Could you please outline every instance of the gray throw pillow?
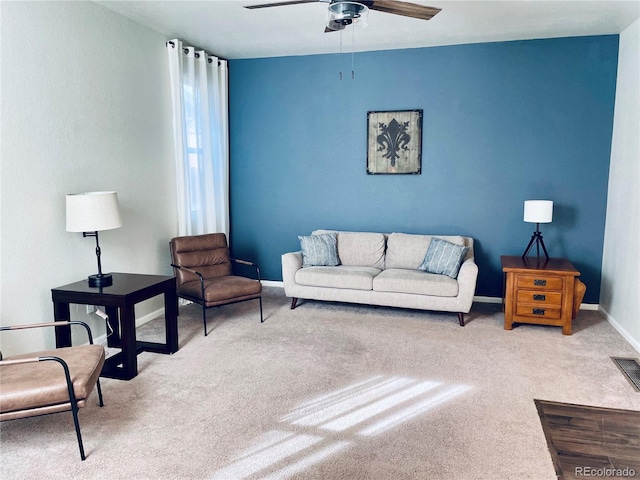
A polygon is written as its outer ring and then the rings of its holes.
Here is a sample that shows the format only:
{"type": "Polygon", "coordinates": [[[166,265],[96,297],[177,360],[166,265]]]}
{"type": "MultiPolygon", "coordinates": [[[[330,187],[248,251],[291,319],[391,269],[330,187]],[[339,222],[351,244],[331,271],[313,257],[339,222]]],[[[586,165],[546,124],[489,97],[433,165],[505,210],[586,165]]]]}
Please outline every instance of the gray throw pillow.
{"type": "Polygon", "coordinates": [[[458,275],[461,265],[468,250],[468,247],[454,244],[450,242],[434,237],[431,241],[423,262],[417,269],[425,271],[430,273],[443,274],[455,279],[458,275]]]}
{"type": "Polygon", "coordinates": [[[340,263],[337,251],[337,236],[334,232],[327,234],[323,234],[307,236],[298,236],[300,241],[303,259],[303,267],[316,266],[336,266],[340,263]]]}

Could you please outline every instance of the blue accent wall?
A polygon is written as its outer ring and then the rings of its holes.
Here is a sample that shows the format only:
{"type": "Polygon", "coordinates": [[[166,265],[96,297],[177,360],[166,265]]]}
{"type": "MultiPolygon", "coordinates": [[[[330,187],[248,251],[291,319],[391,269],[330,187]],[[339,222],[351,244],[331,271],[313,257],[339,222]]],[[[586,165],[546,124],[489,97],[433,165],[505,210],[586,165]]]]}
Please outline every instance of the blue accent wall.
{"type": "Polygon", "coordinates": [[[265,280],[282,280],[280,254],[300,249],[297,237],[318,228],[365,231],[473,236],[479,273],[476,295],[498,297],[503,293],[500,255],[522,255],[536,225],[523,222],[523,201],[529,199],[554,200],[554,222],[540,226],[551,257],[566,257],[579,269],[587,286],[585,303],[598,303],[599,295],[617,66],[618,35],[466,45],[359,53],[354,54],[355,79],[351,79],[351,54],[235,60],[230,62],[231,224],[232,255],[258,262],[265,280]],[[422,175],[366,175],[366,123],[368,111],[424,109],[422,175]]]}

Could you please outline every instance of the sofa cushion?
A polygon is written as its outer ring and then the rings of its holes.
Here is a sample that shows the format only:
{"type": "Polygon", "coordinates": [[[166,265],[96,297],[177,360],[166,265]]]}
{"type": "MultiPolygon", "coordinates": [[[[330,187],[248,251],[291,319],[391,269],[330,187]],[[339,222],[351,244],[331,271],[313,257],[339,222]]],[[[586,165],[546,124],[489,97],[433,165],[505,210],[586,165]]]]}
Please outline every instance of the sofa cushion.
{"type": "MultiPolygon", "coordinates": [[[[205,291],[204,296],[207,306],[226,303],[229,299],[239,299],[243,297],[255,298],[260,295],[262,288],[261,282],[250,278],[231,275],[213,278],[204,280],[205,291]]],[[[202,296],[201,283],[199,280],[182,284],[178,288],[178,293],[187,296],[200,299],[202,296]]]]}
{"type": "Polygon", "coordinates": [[[389,235],[387,242],[387,249],[385,263],[385,268],[417,269],[424,259],[431,239],[431,235],[415,235],[399,233],[393,233],[389,235]]]}
{"type": "Polygon", "coordinates": [[[381,270],[373,267],[355,266],[342,266],[328,267],[319,266],[300,269],[295,273],[295,280],[297,284],[308,286],[334,288],[365,290],[372,290],[374,277],[380,274],[381,270]]]}
{"type": "MultiPolygon", "coordinates": [[[[398,233],[393,233],[388,236],[385,264],[385,268],[417,269],[422,263],[425,257],[433,236],[429,235],[422,235],[398,233]]],[[[454,244],[461,245],[465,245],[465,241],[463,237],[459,236],[443,236],[437,238],[443,238],[454,244]]]]}
{"type": "MultiPolygon", "coordinates": [[[[386,241],[385,237],[382,233],[360,232],[335,232],[337,235],[337,249],[341,265],[373,267],[379,269],[383,269],[385,264],[385,251],[386,241]]],[[[329,233],[330,231],[323,230],[313,231],[313,234],[329,233]]]]}
{"type": "Polygon", "coordinates": [[[423,262],[418,268],[430,273],[446,275],[454,279],[457,278],[458,272],[469,247],[457,245],[442,239],[433,238],[430,244],[423,262]]]}
{"type": "Polygon", "coordinates": [[[340,263],[337,251],[337,237],[335,233],[306,236],[297,236],[300,241],[303,260],[303,267],[318,266],[334,266],[340,263]]]}
{"type": "Polygon", "coordinates": [[[456,297],[458,294],[458,282],[450,277],[445,275],[427,273],[423,271],[414,269],[397,269],[393,268],[385,270],[373,279],[373,290],[382,292],[407,293],[412,294],[438,296],[445,297],[456,297]]]}

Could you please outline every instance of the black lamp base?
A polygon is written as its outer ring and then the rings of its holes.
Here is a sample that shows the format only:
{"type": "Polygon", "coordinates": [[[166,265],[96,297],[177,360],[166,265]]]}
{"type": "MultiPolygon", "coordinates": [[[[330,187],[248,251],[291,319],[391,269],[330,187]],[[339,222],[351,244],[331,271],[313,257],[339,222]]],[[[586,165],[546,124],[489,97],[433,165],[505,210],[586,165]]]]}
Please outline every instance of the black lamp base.
{"type": "Polygon", "coordinates": [[[111,274],[96,274],[88,276],[89,286],[92,287],[104,287],[112,285],[113,281],[111,274]]]}
{"type": "Polygon", "coordinates": [[[543,237],[539,230],[540,229],[536,229],[532,236],[530,241],[522,256],[522,258],[524,261],[535,243],[536,247],[536,255],[537,261],[540,261],[540,246],[542,246],[543,251],[547,261],[549,260],[549,256],[543,240],[543,237]]]}

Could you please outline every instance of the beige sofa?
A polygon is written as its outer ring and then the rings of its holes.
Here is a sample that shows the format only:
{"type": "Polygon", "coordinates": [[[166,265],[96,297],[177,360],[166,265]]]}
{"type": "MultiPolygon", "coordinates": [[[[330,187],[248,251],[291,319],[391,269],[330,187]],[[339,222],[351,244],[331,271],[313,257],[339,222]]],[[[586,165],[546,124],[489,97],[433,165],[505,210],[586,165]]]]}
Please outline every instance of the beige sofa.
{"type": "Polygon", "coordinates": [[[473,239],[469,237],[453,236],[436,236],[452,243],[467,246],[468,250],[456,278],[452,278],[446,275],[429,273],[417,269],[423,261],[433,236],[397,233],[387,234],[368,232],[347,232],[323,230],[315,230],[312,235],[335,232],[337,236],[337,249],[340,262],[339,266],[313,266],[303,268],[302,251],[285,253],[282,257],[282,269],[285,294],[292,298],[291,309],[295,308],[299,298],[317,300],[345,302],[457,313],[460,325],[464,327],[464,314],[470,311],[475,292],[478,270],[474,260],[473,239]]]}

